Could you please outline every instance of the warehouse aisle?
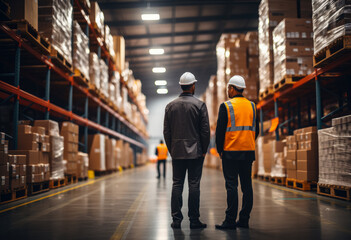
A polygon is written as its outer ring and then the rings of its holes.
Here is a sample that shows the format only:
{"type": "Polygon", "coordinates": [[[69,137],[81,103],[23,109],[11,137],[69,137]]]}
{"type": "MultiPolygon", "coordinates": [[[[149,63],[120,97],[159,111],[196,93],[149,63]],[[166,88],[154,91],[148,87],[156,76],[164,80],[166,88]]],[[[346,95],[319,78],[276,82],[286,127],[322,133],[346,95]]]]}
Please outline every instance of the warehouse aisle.
{"type": "MultiPolygon", "coordinates": [[[[225,203],[225,193],[223,176],[220,171],[209,169],[204,169],[201,191],[201,220],[208,224],[208,228],[203,230],[190,230],[188,218],[183,221],[181,230],[172,230],[170,226],[171,221],[170,212],[171,164],[169,162],[167,179],[156,179],[156,172],[155,165],[151,164],[105,177],[52,191],[46,194],[0,207],[0,232],[5,235],[5,239],[111,239],[175,239],[275,239],[279,238],[290,239],[351,239],[351,204],[343,201],[318,196],[314,194],[303,193],[261,182],[254,181],[254,206],[251,222],[251,229],[241,229],[226,231],[215,230],[214,224],[221,222],[224,217],[225,203]]],[[[183,209],[184,216],[187,215],[187,200],[183,209]]],[[[187,186],[184,190],[184,198],[187,198],[187,186]]]]}

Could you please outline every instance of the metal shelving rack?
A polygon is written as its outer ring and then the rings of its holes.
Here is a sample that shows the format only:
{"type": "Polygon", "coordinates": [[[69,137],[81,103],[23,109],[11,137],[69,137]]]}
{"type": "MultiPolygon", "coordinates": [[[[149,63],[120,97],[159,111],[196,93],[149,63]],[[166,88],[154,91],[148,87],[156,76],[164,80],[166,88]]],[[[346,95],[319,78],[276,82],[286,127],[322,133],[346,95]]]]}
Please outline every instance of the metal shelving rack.
{"type": "Polygon", "coordinates": [[[345,53],[329,64],[320,68],[316,68],[313,73],[296,82],[289,88],[285,90],[276,92],[272,95],[261,101],[257,104],[257,108],[260,112],[261,132],[261,136],[264,136],[263,122],[266,117],[266,120],[276,117],[283,121],[278,126],[276,130],[276,140],[280,139],[280,133],[284,132],[288,134],[292,134],[293,129],[291,125],[297,126],[294,128],[301,128],[306,126],[317,125],[317,129],[321,129],[325,126],[329,126],[325,123],[334,116],[344,111],[351,112],[351,81],[348,79],[351,74],[350,70],[351,64],[351,56],[350,52],[343,52],[345,53]],[[338,101],[338,108],[325,115],[324,112],[323,104],[334,100],[338,101]],[[329,98],[322,98],[322,91],[328,94],[329,98]],[[308,116],[303,125],[302,115],[304,114],[308,116]],[[314,118],[311,113],[314,109],[316,113],[314,118]]]}
{"type": "MultiPolygon", "coordinates": [[[[84,143],[80,143],[82,151],[88,152],[88,138],[89,130],[96,133],[100,132],[115,138],[121,139],[130,143],[133,150],[139,152],[147,148],[147,142],[148,136],[142,132],[129,122],[121,115],[100,99],[92,94],[89,89],[74,78],[73,73],[67,72],[58,65],[53,62],[49,55],[44,54],[23,38],[21,37],[20,33],[12,30],[4,23],[0,23],[0,27],[1,45],[5,51],[10,52],[14,55],[14,63],[13,72],[0,74],[0,99],[3,99],[0,105],[11,103],[13,104],[12,139],[12,148],[17,150],[17,127],[20,113],[27,119],[32,119],[23,112],[29,109],[35,112],[42,112],[44,119],[56,118],[62,120],[73,121],[81,127],[80,132],[84,137],[84,143]],[[24,89],[20,86],[28,83],[20,81],[22,70],[29,71],[32,78],[36,81],[42,81],[42,97],[39,96],[37,86],[33,86],[30,90],[24,89]],[[67,105],[51,101],[55,98],[63,100],[67,105]]],[[[104,44],[98,36],[88,17],[84,14],[84,10],[79,5],[77,0],[74,3],[74,8],[78,7],[86,22],[86,33],[89,38],[90,42],[98,43],[98,54],[100,58],[102,53],[109,67],[109,71],[117,71],[113,58],[111,57],[104,44]]],[[[147,120],[135,98],[128,88],[129,97],[137,106],[142,116],[144,122],[147,123],[147,120]]],[[[125,82],[121,79],[122,85],[127,86],[125,82]]]]}

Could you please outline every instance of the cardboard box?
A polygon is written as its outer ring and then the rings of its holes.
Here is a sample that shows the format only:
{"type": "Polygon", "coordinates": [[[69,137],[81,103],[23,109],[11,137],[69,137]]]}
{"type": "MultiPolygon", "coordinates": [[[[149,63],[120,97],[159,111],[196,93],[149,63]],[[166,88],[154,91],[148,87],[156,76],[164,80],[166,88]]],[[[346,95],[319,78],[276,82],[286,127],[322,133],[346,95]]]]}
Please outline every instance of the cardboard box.
{"type": "Polygon", "coordinates": [[[287,178],[296,179],[297,175],[297,170],[287,169],[287,178]]]}
{"type": "Polygon", "coordinates": [[[41,165],[37,164],[32,164],[34,165],[27,165],[27,175],[38,174],[39,174],[43,171],[41,171],[42,169],[41,165]]]}
{"type": "Polygon", "coordinates": [[[0,176],[6,176],[8,177],[10,173],[10,164],[8,163],[5,165],[0,165],[0,176]]]}
{"type": "Polygon", "coordinates": [[[63,159],[67,161],[77,161],[78,157],[78,152],[64,152],[64,154],[63,159]]]}
{"type": "Polygon", "coordinates": [[[123,37],[124,36],[113,36],[113,44],[115,49],[114,50],[116,55],[115,56],[115,61],[118,69],[122,71],[125,70],[126,66],[125,65],[125,41],[123,37]]]}
{"type": "Polygon", "coordinates": [[[296,179],[298,180],[309,181],[317,181],[318,179],[318,171],[307,171],[297,170],[297,175],[296,179]]]}
{"type": "Polygon", "coordinates": [[[47,152],[39,152],[39,163],[46,164],[50,163],[49,162],[49,153],[47,152]]]}
{"type": "Polygon", "coordinates": [[[27,182],[30,183],[39,183],[45,181],[45,179],[44,172],[43,172],[39,174],[30,174],[32,175],[27,174],[27,182]]]}
{"type": "Polygon", "coordinates": [[[314,160],[297,160],[297,170],[307,171],[311,171],[318,172],[318,161],[314,160]]]}
{"type": "Polygon", "coordinates": [[[284,152],[284,148],[286,144],[282,141],[278,141],[274,140],[273,142],[275,150],[276,153],[280,152],[284,152]]]}
{"type": "Polygon", "coordinates": [[[106,170],[105,157],[105,136],[101,134],[96,134],[94,135],[90,135],[89,138],[90,151],[89,156],[89,169],[92,170],[97,170],[102,171],[106,170]]]}
{"type": "Polygon", "coordinates": [[[59,130],[58,123],[54,121],[50,120],[35,120],[34,122],[34,126],[40,126],[45,128],[45,135],[52,136],[59,136],[59,130]]]}
{"type": "Polygon", "coordinates": [[[305,135],[304,138],[305,141],[313,141],[318,142],[318,136],[317,132],[310,132],[303,134],[305,135]]]}
{"type": "Polygon", "coordinates": [[[69,132],[61,131],[61,134],[64,138],[64,142],[74,143],[78,143],[79,142],[78,135],[79,134],[69,132]]]}
{"type": "Polygon", "coordinates": [[[0,176],[0,191],[4,191],[9,189],[10,188],[9,177],[7,176],[0,176]]]}
{"type": "Polygon", "coordinates": [[[23,164],[24,165],[18,165],[19,167],[19,173],[21,176],[25,176],[27,172],[26,169],[27,171],[27,165],[23,164]]]}
{"type": "Polygon", "coordinates": [[[10,154],[19,155],[26,155],[26,165],[34,164],[38,164],[40,159],[39,155],[39,151],[29,150],[10,150],[10,154]]]}
{"type": "Polygon", "coordinates": [[[19,172],[20,170],[19,165],[14,164],[10,164],[10,176],[13,178],[20,174],[19,172]]]}
{"type": "Polygon", "coordinates": [[[305,141],[305,150],[317,150],[318,148],[318,142],[316,141],[305,141]]]}
{"type": "Polygon", "coordinates": [[[42,143],[40,149],[42,152],[50,152],[50,143],[42,143]]]}
{"type": "Polygon", "coordinates": [[[19,132],[18,137],[18,149],[23,150],[39,150],[39,146],[38,144],[39,140],[39,136],[37,133],[25,134],[20,134],[19,132]]]}
{"type": "Polygon", "coordinates": [[[18,134],[31,134],[32,132],[32,126],[28,125],[18,125],[18,134]]]}
{"type": "Polygon", "coordinates": [[[313,126],[309,127],[301,129],[301,132],[304,133],[317,132],[317,127],[316,126],[313,126]]]}
{"type": "Polygon", "coordinates": [[[8,162],[8,154],[6,154],[2,151],[0,151],[0,165],[6,165],[8,162]]]}
{"type": "Polygon", "coordinates": [[[288,150],[287,153],[286,159],[292,160],[296,160],[297,158],[297,151],[295,150],[288,150]]]}
{"type": "Polygon", "coordinates": [[[38,29],[38,0],[17,0],[13,1],[7,1],[10,5],[11,9],[10,14],[11,19],[21,20],[23,19],[27,20],[29,24],[35,28],[37,31],[38,29]]]}
{"type": "Polygon", "coordinates": [[[318,157],[318,152],[313,150],[297,150],[297,160],[313,160],[317,161],[318,157]]]}
{"type": "Polygon", "coordinates": [[[32,129],[32,133],[36,133],[40,135],[45,135],[46,131],[45,133],[45,128],[40,126],[33,126],[32,129]]]}
{"type": "Polygon", "coordinates": [[[17,155],[9,154],[8,157],[8,162],[11,164],[22,164],[20,165],[26,164],[26,156],[24,155],[17,155]]]}
{"type": "Polygon", "coordinates": [[[65,141],[64,144],[64,152],[73,152],[77,153],[78,151],[78,143],[74,143],[65,141]]]}
{"type": "Polygon", "coordinates": [[[290,170],[296,170],[297,169],[297,165],[296,160],[290,160],[288,159],[286,160],[287,166],[286,168],[290,170]]]}
{"type": "Polygon", "coordinates": [[[74,133],[78,135],[79,133],[79,126],[71,122],[63,122],[61,128],[61,134],[62,136],[62,132],[67,132],[74,133]]]}

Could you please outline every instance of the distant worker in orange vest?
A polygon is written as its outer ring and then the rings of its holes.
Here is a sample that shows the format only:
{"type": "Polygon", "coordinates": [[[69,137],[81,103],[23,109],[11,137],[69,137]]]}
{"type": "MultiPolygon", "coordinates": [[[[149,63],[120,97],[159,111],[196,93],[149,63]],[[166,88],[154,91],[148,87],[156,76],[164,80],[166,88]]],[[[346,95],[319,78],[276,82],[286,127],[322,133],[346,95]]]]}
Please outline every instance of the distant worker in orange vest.
{"type": "Polygon", "coordinates": [[[162,162],[163,166],[163,176],[165,179],[166,169],[166,160],[168,156],[167,154],[168,152],[167,146],[164,144],[163,140],[160,140],[160,144],[156,147],[156,151],[155,153],[157,156],[157,168],[158,174],[157,178],[160,178],[160,165],[162,162]]]}
{"type": "Polygon", "coordinates": [[[216,134],[216,140],[217,150],[222,159],[222,165],[225,181],[225,185],[227,192],[227,208],[225,212],[226,217],[224,221],[221,225],[216,225],[216,229],[236,229],[236,227],[248,228],[250,215],[253,204],[253,193],[251,175],[252,164],[255,159],[255,141],[259,132],[259,127],[255,104],[244,97],[243,92],[246,87],[244,78],[236,74],[229,80],[227,92],[230,100],[225,102],[220,105],[217,123],[216,134]],[[240,183],[243,194],[242,204],[242,208],[240,212],[238,223],[236,221],[238,210],[238,175],[240,178],[240,183]]]}

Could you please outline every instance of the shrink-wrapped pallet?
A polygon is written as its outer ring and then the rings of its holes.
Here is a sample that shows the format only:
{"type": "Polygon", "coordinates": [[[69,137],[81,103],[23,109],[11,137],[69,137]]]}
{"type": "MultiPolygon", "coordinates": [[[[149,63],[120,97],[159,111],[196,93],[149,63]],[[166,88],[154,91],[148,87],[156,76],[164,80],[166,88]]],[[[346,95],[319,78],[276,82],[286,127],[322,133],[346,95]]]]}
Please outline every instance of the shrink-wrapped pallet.
{"type": "Polygon", "coordinates": [[[74,29],[73,50],[73,66],[74,68],[79,70],[86,78],[89,78],[89,55],[90,51],[89,46],[89,40],[88,38],[82,30],[80,26],[77,21],[74,21],[74,29]]]}
{"type": "Polygon", "coordinates": [[[90,16],[90,20],[94,27],[100,32],[101,36],[104,36],[104,13],[101,11],[99,6],[97,2],[95,1],[93,2],[91,2],[90,16]]]}
{"type": "Polygon", "coordinates": [[[38,28],[40,35],[46,37],[50,41],[52,46],[59,52],[60,52],[69,63],[72,63],[72,13],[73,9],[70,0],[39,0],[38,3],[38,28]]]}
{"type": "Polygon", "coordinates": [[[99,59],[97,54],[93,52],[92,51],[89,55],[89,77],[91,84],[95,86],[98,89],[100,89],[100,64],[99,59]]]}
{"type": "Polygon", "coordinates": [[[106,166],[105,155],[106,155],[105,150],[105,135],[101,134],[96,134],[94,135],[90,135],[89,138],[89,169],[91,170],[104,171],[106,170],[106,166]]]}
{"type": "Polygon", "coordinates": [[[319,152],[319,178],[318,182],[321,184],[326,184],[351,187],[351,148],[350,150],[351,142],[351,115],[339,118],[332,119],[332,127],[326,129],[318,130],[319,152]]]}
{"type": "Polygon", "coordinates": [[[349,1],[341,0],[312,0],[313,16],[314,47],[314,54],[318,53],[326,47],[330,45],[332,42],[340,37],[347,35],[351,35],[351,19],[350,15],[351,9],[351,4],[349,1]]]}
{"type": "Polygon", "coordinates": [[[109,76],[108,67],[104,60],[102,59],[100,59],[100,91],[106,96],[108,96],[108,88],[109,76]]]}
{"type": "Polygon", "coordinates": [[[273,32],[273,41],[274,63],[274,83],[278,83],[287,75],[308,75],[314,70],[313,65],[313,42],[312,23],[310,19],[286,18],[280,22],[273,32]]]}

